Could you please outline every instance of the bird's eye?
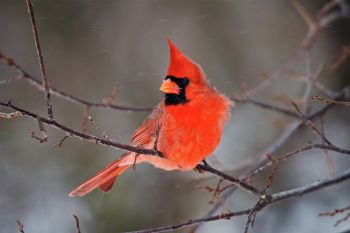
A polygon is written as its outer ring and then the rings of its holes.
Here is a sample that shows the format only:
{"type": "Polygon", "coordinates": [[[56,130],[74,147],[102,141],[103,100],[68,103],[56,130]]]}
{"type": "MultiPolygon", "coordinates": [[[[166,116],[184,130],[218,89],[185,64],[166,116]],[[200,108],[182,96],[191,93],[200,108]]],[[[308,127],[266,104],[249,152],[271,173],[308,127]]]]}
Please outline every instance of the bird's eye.
{"type": "Polygon", "coordinates": [[[184,78],[181,80],[181,84],[184,86],[187,86],[189,83],[189,79],[188,78],[184,78]]]}

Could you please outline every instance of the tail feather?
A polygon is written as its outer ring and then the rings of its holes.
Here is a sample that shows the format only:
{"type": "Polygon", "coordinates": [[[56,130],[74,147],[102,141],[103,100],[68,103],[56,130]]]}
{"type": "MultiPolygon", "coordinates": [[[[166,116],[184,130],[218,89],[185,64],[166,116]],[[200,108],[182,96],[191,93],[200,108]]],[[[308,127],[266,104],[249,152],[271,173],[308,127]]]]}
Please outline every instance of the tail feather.
{"type": "Polygon", "coordinates": [[[100,185],[99,184],[99,189],[104,192],[107,192],[111,190],[114,185],[115,181],[116,181],[116,177],[113,178],[106,182],[100,185]]]}
{"type": "Polygon", "coordinates": [[[108,191],[112,188],[116,178],[130,167],[130,165],[124,165],[120,166],[120,163],[123,163],[126,158],[131,157],[132,153],[126,153],[118,159],[114,161],[94,176],[69,193],[70,198],[71,197],[78,196],[83,196],[87,194],[93,190],[98,187],[103,191],[107,192],[108,191]]]}
{"type": "Polygon", "coordinates": [[[75,189],[71,192],[69,194],[70,197],[79,196],[83,196],[87,194],[96,188],[100,188],[103,191],[107,192],[112,188],[117,177],[127,170],[129,167],[139,163],[143,163],[143,162],[151,164],[156,167],[165,170],[175,170],[180,168],[177,163],[168,159],[150,155],[145,155],[141,154],[137,156],[135,153],[126,153],[110,164],[94,176],[75,189]]]}

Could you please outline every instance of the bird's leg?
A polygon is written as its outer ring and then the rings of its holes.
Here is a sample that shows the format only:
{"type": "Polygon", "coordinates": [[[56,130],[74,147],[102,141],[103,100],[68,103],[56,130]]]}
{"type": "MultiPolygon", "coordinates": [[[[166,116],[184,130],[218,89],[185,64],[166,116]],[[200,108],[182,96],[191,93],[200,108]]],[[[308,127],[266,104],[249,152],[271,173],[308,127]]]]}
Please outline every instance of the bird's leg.
{"type": "Polygon", "coordinates": [[[136,168],[136,164],[137,158],[139,155],[140,154],[136,154],[134,157],[134,161],[133,166],[132,166],[135,171],[136,168]]]}
{"type": "MultiPolygon", "coordinates": [[[[195,171],[199,173],[204,173],[204,171],[197,166],[197,167],[194,168],[195,171]]],[[[205,159],[202,160],[204,166],[206,167],[210,167],[209,166],[205,159]]]]}
{"type": "Polygon", "coordinates": [[[204,166],[209,167],[209,166],[205,159],[202,160],[204,161],[202,161],[204,166]]]}

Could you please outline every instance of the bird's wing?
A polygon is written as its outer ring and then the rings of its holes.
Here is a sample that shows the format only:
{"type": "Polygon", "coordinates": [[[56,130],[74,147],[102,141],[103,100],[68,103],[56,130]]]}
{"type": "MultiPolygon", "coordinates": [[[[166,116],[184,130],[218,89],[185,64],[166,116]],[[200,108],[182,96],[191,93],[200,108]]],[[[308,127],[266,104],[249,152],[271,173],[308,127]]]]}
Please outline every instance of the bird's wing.
{"type": "Polygon", "coordinates": [[[163,110],[162,109],[161,104],[159,104],[148,117],[144,120],[139,128],[135,130],[131,138],[131,144],[135,146],[143,146],[150,145],[155,139],[157,134],[158,128],[159,126],[160,128],[160,123],[161,115],[163,114],[163,110]]]}

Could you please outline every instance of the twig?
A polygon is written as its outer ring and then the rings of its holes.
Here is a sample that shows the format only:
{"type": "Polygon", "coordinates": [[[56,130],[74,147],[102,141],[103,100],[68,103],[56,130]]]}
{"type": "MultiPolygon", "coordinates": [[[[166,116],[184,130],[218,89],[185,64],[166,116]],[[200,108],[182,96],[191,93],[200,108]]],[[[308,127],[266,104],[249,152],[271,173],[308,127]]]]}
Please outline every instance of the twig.
{"type": "Polygon", "coordinates": [[[103,101],[102,102],[108,105],[112,105],[116,98],[118,94],[119,88],[119,83],[117,82],[115,82],[115,86],[114,84],[113,89],[111,93],[107,98],[103,99],[103,101]]]}
{"type": "Polygon", "coordinates": [[[319,216],[328,216],[332,217],[338,214],[342,213],[346,211],[350,211],[350,206],[346,206],[346,207],[339,209],[334,209],[333,211],[320,213],[319,216]]]}
{"type": "MultiPolygon", "coordinates": [[[[265,165],[267,161],[264,155],[269,154],[275,154],[279,149],[283,147],[288,140],[303,126],[303,122],[296,120],[290,124],[290,127],[277,139],[271,144],[262,152],[260,153],[261,155],[256,157],[258,158],[254,165],[244,172],[240,177],[241,180],[245,180],[251,176],[256,170],[265,165]]],[[[330,108],[335,105],[331,103],[329,103],[318,110],[308,116],[307,119],[312,120],[326,113],[330,108]]],[[[235,185],[231,187],[227,188],[225,192],[221,194],[221,199],[225,200],[229,197],[235,192],[236,188],[235,185]]],[[[346,94],[346,92],[349,87],[345,87],[334,95],[333,100],[340,100],[344,98],[346,94]]],[[[220,207],[222,203],[215,203],[205,216],[208,217],[212,216],[220,207]]]]}
{"type": "Polygon", "coordinates": [[[41,119],[39,118],[36,120],[38,121],[39,129],[42,134],[43,137],[40,137],[36,136],[34,132],[31,133],[31,137],[37,140],[41,143],[47,142],[48,140],[48,136],[44,125],[41,119]]]}
{"type": "Polygon", "coordinates": [[[347,46],[343,46],[342,49],[341,53],[336,60],[331,66],[331,70],[336,70],[341,66],[347,61],[350,55],[350,44],[347,46]]]}
{"type": "Polygon", "coordinates": [[[88,129],[88,125],[89,111],[89,106],[85,105],[87,106],[84,106],[83,115],[83,120],[81,126],[81,130],[83,133],[87,133],[88,129]]]}
{"type": "Polygon", "coordinates": [[[296,9],[299,14],[303,19],[309,28],[313,27],[315,22],[314,21],[313,17],[311,16],[300,2],[296,0],[293,0],[292,3],[296,9]]]}
{"type": "Polygon", "coordinates": [[[88,118],[91,123],[99,134],[103,136],[105,139],[109,140],[109,138],[107,134],[100,128],[90,115],[88,115],[88,118]]]}
{"type": "MultiPolygon", "coordinates": [[[[265,193],[269,191],[269,189],[271,189],[273,183],[277,170],[277,166],[272,166],[271,172],[269,174],[267,178],[266,186],[265,187],[263,191],[264,193],[265,191],[265,193]]],[[[270,160],[273,161],[273,158],[270,160]]]]}
{"type": "Polygon", "coordinates": [[[238,179],[228,175],[227,174],[215,169],[212,167],[208,165],[204,165],[200,164],[196,166],[196,169],[212,173],[212,174],[224,179],[240,187],[250,193],[260,198],[264,194],[258,190],[254,187],[238,179]]]}
{"type": "MultiPolygon", "coordinates": [[[[324,212],[319,214],[320,217],[328,216],[329,217],[333,217],[333,216],[341,214],[348,211],[349,212],[350,210],[350,206],[347,206],[347,207],[339,209],[336,209],[330,212],[324,212]]],[[[334,225],[335,227],[342,223],[343,222],[347,221],[350,217],[350,213],[348,213],[344,216],[344,217],[338,220],[337,221],[334,225]]]]}
{"type": "Polygon", "coordinates": [[[125,232],[128,233],[147,233],[168,232],[173,231],[175,230],[185,228],[190,226],[197,225],[203,223],[220,220],[229,219],[234,218],[232,217],[247,215],[252,210],[250,209],[246,209],[248,210],[244,210],[235,212],[228,212],[206,218],[202,218],[190,220],[187,221],[182,223],[169,226],[159,227],[160,228],[144,229],[144,230],[125,232]]]}
{"type": "Polygon", "coordinates": [[[317,96],[313,96],[312,99],[314,100],[318,100],[324,103],[331,103],[335,104],[342,105],[350,107],[350,102],[342,101],[336,101],[324,98],[325,97],[317,96]]]}
{"type": "Polygon", "coordinates": [[[215,201],[219,199],[219,196],[222,190],[221,187],[222,182],[224,181],[223,179],[219,179],[218,183],[217,183],[215,188],[213,188],[207,185],[200,185],[196,187],[199,189],[204,190],[210,192],[208,193],[212,193],[212,197],[211,200],[208,201],[208,204],[212,204],[216,202],[215,201]]]}
{"type": "Polygon", "coordinates": [[[333,145],[334,147],[334,144],[327,139],[324,134],[317,129],[313,123],[309,120],[307,118],[301,111],[295,102],[291,102],[295,109],[301,117],[303,121],[307,126],[311,128],[314,133],[318,136],[328,145],[333,145]]]}
{"type": "Polygon", "coordinates": [[[0,85],[11,83],[14,79],[15,78],[9,78],[11,79],[0,80],[0,85]]]}
{"type": "Polygon", "coordinates": [[[18,231],[21,233],[25,233],[24,229],[24,225],[20,220],[16,220],[18,227],[18,231]]]}
{"type": "Polygon", "coordinates": [[[294,112],[280,107],[263,102],[255,100],[248,98],[244,98],[244,99],[237,97],[232,97],[231,99],[236,102],[239,103],[248,103],[253,104],[262,108],[272,110],[285,115],[288,116],[299,119],[299,115],[294,112]]]}
{"type": "Polygon", "coordinates": [[[249,227],[251,225],[253,227],[256,215],[261,210],[268,204],[268,200],[261,200],[261,199],[253,206],[255,207],[251,208],[250,212],[247,217],[247,220],[244,227],[244,233],[248,233],[249,227]]]}
{"type": "MultiPolygon", "coordinates": [[[[304,195],[327,187],[350,179],[350,169],[349,169],[333,177],[329,178],[319,181],[297,188],[284,191],[271,195],[271,198],[259,203],[259,208],[261,210],[268,205],[290,198],[304,195]]],[[[197,225],[208,222],[215,221],[222,219],[230,219],[237,216],[248,215],[252,212],[253,208],[235,212],[230,212],[203,218],[194,219],[178,224],[156,228],[127,232],[130,233],[146,233],[167,232],[192,226],[197,225]]]]}
{"type": "Polygon", "coordinates": [[[35,44],[39,62],[42,80],[44,84],[45,92],[45,98],[47,106],[48,115],[50,119],[53,119],[53,113],[51,100],[50,93],[47,76],[46,77],[46,72],[43,58],[39,39],[38,32],[35,20],[33,8],[31,0],[26,0],[27,5],[27,9],[30,17],[34,39],[35,44]]]}
{"type": "Polygon", "coordinates": [[[75,221],[76,227],[76,231],[77,233],[81,233],[80,225],[78,216],[74,214],[73,213],[73,217],[75,221]]]}
{"type": "Polygon", "coordinates": [[[337,221],[334,225],[334,227],[336,227],[342,223],[348,221],[346,220],[350,219],[350,213],[347,214],[347,215],[337,221]]]}
{"type": "Polygon", "coordinates": [[[277,69],[270,75],[268,79],[262,82],[258,85],[242,94],[240,98],[247,98],[252,96],[265,89],[281,77],[281,74],[285,71],[296,65],[305,55],[312,47],[319,32],[321,28],[323,28],[338,19],[343,18],[350,17],[350,13],[344,8],[346,7],[345,0],[340,0],[334,1],[334,0],[327,3],[321,8],[317,14],[315,19],[314,26],[310,26],[308,31],[302,44],[295,53],[294,55],[289,58],[285,64],[281,66],[277,69]],[[341,10],[332,12],[333,9],[338,6],[340,6],[341,10]]]}
{"type": "MultiPolygon", "coordinates": [[[[6,107],[20,112],[25,116],[33,118],[44,124],[49,125],[73,136],[80,139],[90,142],[103,145],[134,152],[138,154],[155,155],[162,156],[161,151],[156,151],[152,149],[147,149],[126,144],[119,143],[111,140],[108,140],[94,136],[89,134],[85,134],[74,130],[63,125],[56,121],[57,120],[45,118],[36,114],[20,108],[15,106],[10,103],[6,103],[0,102],[0,106],[6,107]]],[[[197,168],[211,173],[226,180],[235,184],[248,192],[261,198],[262,193],[255,188],[251,186],[236,178],[230,176],[209,166],[205,166],[200,164],[197,168]]]]}
{"type": "MultiPolygon", "coordinates": [[[[327,164],[328,171],[330,176],[333,176],[334,174],[334,164],[331,156],[330,155],[328,150],[324,150],[325,155],[327,164]]],[[[324,135],[324,119],[323,121],[324,117],[322,116],[320,117],[321,131],[322,135],[324,135]]],[[[325,142],[322,143],[325,144],[325,142]]]]}
{"type": "MultiPolygon", "coordinates": [[[[152,108],[143,108],[129,107],[117,105],[109,105],[105,103],[99,102],[94,102],[88,101],[72,95],[59,90],[50,85],[49,88],[51,94],[61,98],[65,100],[82,106],[86,106],[90,107],[110,109],[115,110],[133,112],[139,112],[150,111],[154,109],[152,108]]],[[[26,80],[28,83],[36,88],[40,91],[43,91],[43,83],[39,80],[35,78],[28,73],[22,68],[11,58],[6,55],[2,52],[0,50],[0,59],[1,59],[6,62],[8,66],[13,67],[22,75],[22,79],[26,80]]]]}
{"type": "Polygon", "coordinates": [[[21,112],[17,111],[16,112],[10,113],[6,113],[0,112],[0,118],[11,120],[21,116],[23,116],[21,112]]]}
{"type": "Polygon", "coordinates": [[[278,157],[263,165],[251,172],[247,178],[249,177],[250,178],[272,166],[291,158],[292,157],[306,151],[310,150],[319,149],[333,151],[346,155],[350,155],[350,150],[343,149],[338,147],[325,145],[323,144],[312,144],[302,147],[278,157]]]}
{"type": "Polygon", "coordinates": [[[68,138],[72,136],[71,134],[67,133],[66,132],[65,136],[60,139],[59,142],[54,145],[54,148],[59,149],[62,147],[64,141],[68,138]]]}
{"type": "Polygon", "coordinates": [[[288,198],[293,197],[301,196],[320,189],[345,181],[349,179],[350,179],[350,169],[349,169],[335,176],[319,181],[312,183],[302,187],[289,190],[285,191],[272,195],[272,199],[271,202],[277,202],[288,198]]]}
{"type": "Polygon", "coordinates": [[[10,103],[6,103],[0,102],[0,106],[1,106],[21,112],[23,115],[37,120],[39,119],[45,124],[60,130],[66,133],[68,133],[77,138],[90,142],[107,146],[124,150],[138,153],[142,154],[155,155],[159,155],[160,152],[158,151],[151,150],[120,143],[110,140],[106,140],[89,134],[85,134],[72,129],[65,126],[55,120],[45,118],[36,114],[20,108],[15,106],[10,103]]]}

